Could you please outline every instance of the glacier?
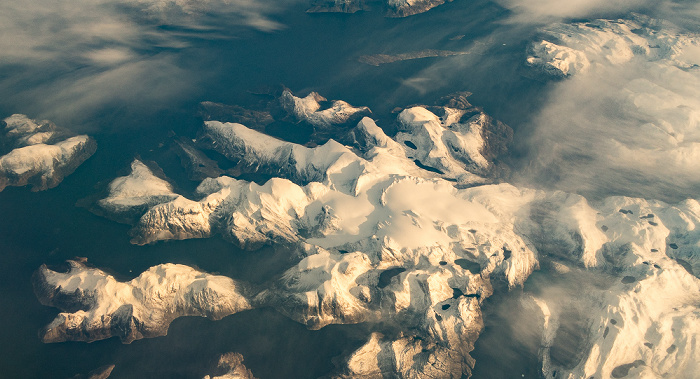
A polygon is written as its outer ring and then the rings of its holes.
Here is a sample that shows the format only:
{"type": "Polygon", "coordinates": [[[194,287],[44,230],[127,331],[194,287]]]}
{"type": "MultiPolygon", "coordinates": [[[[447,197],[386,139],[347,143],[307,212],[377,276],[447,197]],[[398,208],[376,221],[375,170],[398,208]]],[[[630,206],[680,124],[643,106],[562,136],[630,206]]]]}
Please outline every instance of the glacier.
{"type": "MultiPolygon", "coordinates": [[[[268,244],[288,246],[296,256],[294,265],[262,287],[172,264],[155,266],[130,282],[121,282],[102,271],[71,260],[68,273],[41,267],[34,276],[34,287],[41,302],[64,311],[41,332],[46,342],[70,340],[89,341],[117,336],[124,342],[166,334],[169,323],[176,317],[197,315],[216,319],[253,308],[270,307],[309,328],[318,329],[331,324],[370,323],[379,327],[359,349],[341,358],[333,377],[343,378],[392,376],[440,378],[470,376],[476,361],[469,355],[484,326],[482,306],[492,294],[521,288],[533,273],[542,268],[566,282],[587,275],[601,276],[600,283],[565,298],[543,294],[525,294],[521,300],[539,326],[541,371],[545,377],[620,377],[624,375],[690,377],[697,371],[700,304],[700,236],[695,229],[700,220],[700,203],[692,198],[675,204],[621,196],[592,201],[574,193],[518,187],[503,181],[508,168],[499,158],[506,151],[513,131],[468,103],[464,93],[434,106],[411,106],[396,114],[397,135],[390,137],[368,116],[343,134],[347,145],[333,140],[311,147],[280,140],[236,122],[205,121],[197,141],[198,147],[219,152],[245,172],[264,173],[273,177],[261,184],[226,176],[202,179],[192,198],[176,193],[168,181],[143,162],[134,159],[130,174],[112,181],[108,195],[96,204],[107,216],[132,220],[132,244],[221,236],[245,249],[254,250],[268,244]],[[574,331],[581,347],[578,356],[563,360],[566,337],[574,331]],[[563,321],[569,314],[576,314],[580,323],[573,329],[563,321]]],[[[319,112],[317,93],[300,99],[289,94],[290,113],[301,118],[319,112]]],[[[326,120],[344,120],[337,117],[345,107],[330,106],[326,120]]]]}

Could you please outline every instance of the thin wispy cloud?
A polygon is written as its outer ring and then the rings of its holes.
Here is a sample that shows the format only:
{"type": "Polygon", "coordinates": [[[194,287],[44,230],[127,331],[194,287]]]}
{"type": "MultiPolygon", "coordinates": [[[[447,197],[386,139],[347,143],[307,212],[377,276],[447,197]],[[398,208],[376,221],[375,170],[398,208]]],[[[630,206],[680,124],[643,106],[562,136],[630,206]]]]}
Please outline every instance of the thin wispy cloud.
{"type": "Polygon", "coordinates": [[[628,12],[645,8],[658,2],[646,0],[571,0],[567,1],[553,0],[497,0],[498,3],[514,12],[514,20],[517,22],[543,22],[555,19],[592,17],[618,13],[628,12]]]}
{"type": "Polygon", "coordinates": [[[0,93],[6,100],[3,105],[9,113],[22,112],[38,117],[81,123],[88,119],[90,114],[105,105],[165,103],[181,98],[196,85],[200,74],[189,72],[179,64],[178,56],[190,46],[191,36],[201,30],[214,31],[200,38],[232,38],[237,31],[253,30],[271,32],[284,28],[274,17],[294,1],[218,0],[195,1],[183,0],[96,0],[39,0],[30,2],[0,2],[0,68],[12,73],[0,78],[0,93]],[[162,28],[163,24],[176,28],[162,28]]]}
{"type": "Polygon", "coordinates": [[[598,196],[619,194],[678,201],[696,192],[700,185],[697,174],[700,166],[700,36],[677,28],[669,23],[641,17],[637,20],[596,22],[589,24],[550,26],[548,33],[552,40],[581,53],[576,59],[586,59],[590,67],[562,80],[554,85],[542,108],[532,121],[528,144],[527,174],[533,183],[548,183],[556,188],[598,196]]]}

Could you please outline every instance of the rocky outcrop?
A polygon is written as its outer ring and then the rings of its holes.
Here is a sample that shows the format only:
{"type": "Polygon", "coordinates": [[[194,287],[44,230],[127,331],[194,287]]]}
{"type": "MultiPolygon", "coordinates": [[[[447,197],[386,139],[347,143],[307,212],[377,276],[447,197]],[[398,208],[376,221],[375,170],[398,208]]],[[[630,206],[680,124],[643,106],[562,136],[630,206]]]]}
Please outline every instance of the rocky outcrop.
{"type": "Polygon", "coordinates": [[[312,2],[312,6],[306,11],[310,13],[323,13],[327,12],[338,13],[353,13],[367,9],[367,7],[364,0],[316,0],[312,2]]]}
{"type": "Polygon", "coordinates": [[[243,356],[238,353],[227,353],[220,357],[216,370],[217,374],[207,375],[202,379],[255,379],[251,371],[247,369],[243,362],[243,356]]]}
{"type": "Polygon", "coordinates": [[[44,265],[34,275],[32,280],[37,297],[42,304],[59,308],[63,311],[39,333],[43,342],[82,341],[89,342],[116,336],[126,344],[138,339],[165,335],[171,321],[182,316],[201,316],[217,320],[234,313],[251,308],[243,288],[233,280],[225,277],[206,274],[186,266],[173,264],[165,264],[153,267],[131,281],[121,282],[102,271],[75,261],[69,261],[70,269],[65,273],[54,271],[44,265]]]}
{"type": "Polygon", "coordinates": [[[93,370],[88,373],[84,375],[80,374],[74,376],[70,379],[106,379],[110,376],[112,372],[116,365],[106,365],[93,370]]]}
{"type": "MultiPolygon", "coordinates": [[[[271,100],[255,109],[249,109],[234,105],[227,105],[208,102],[201,103],[201,114],[205,121],[216,121],[224,123],[240,123],[251,129],[270,135],[281,135],[285,136],[308,133],[308,139],[304,141],[308,146],[326,143],[330,138],[343,141],[348,130],[352,129],[363,117],[372,115],[370,109],[364,106],[356,107],[342,100],[329,101],[318,93],[312,92],[304,97],[295,96],[292,91],[285,87],[264,91],[263,95],[271,100]]],[[[210,148],[206,142],[201,147],[210,148]]]]}
{"type": "Polygon", "coordinates": [[[88,135],[70,136],[69,132],[59,128],[49,121],[36,122],[24,115],[16,114],[5,119],[0,125],[3,129],[0,133],[0,146],[5,154],[0,157],[0,192],[7,186],[20,186],[31,185],[31,191],[40,191],[55,187],[68,175],[69,175],[95,152],[97,143],[88,135]]]}
{"type": "MultiPolygon", "coordinates": [[[[453,0],[383,0],[381,1],[386,17],[405,17],[425,12],[435,7],[453,0]]],[[[358,0],[313,0],[311,8],[306,12],[315,13],[329,12],[348,13],[354,13],[363,10],[372,9],[368,4],[374,1],[358,0]]]]}
{"type": "Polygon", "coordinates": [[[452,0],[385,0],[385,15],[388,17],[405,17],[425,12],[429,10],[452,0]]]}
{"type": "Polygon", "coordinates": [[[312,126],[314,135],[311,137],[318,139],[325,139],[337,136],[342,134],[342,129],[348,129],[353,127],[363,117],[371,115],[371,110],[367,107],[355,107],[344,101],[340,100],[335,100],[331,102],[314,91],[302,98],[293,95],[289,89],[284,89],[280,97],[278,98],[279,104],[290,120],[296,123],[303,122],[310,124],[312,126]]]}
{"type": "MultiPolygon", "coordinates": [[[[522,286],[540,265],[563,279],[551,287],[555,294],[560,283],[594,283],[573,288],[569,297],[527,293],[523,301],[541,328],[542,373],[547,377],[617,376],[624,372],[658,372],[677,377],[695,371],[698,359],[696,323],[700,289],[697,225],[700,221],[700,205],[693,199],[675,205],[640,199],[613,197],[595,204],[576,194],[519,188],[509,184],[475,185],[492,180],[499,172],[499,160],[511,139],[511,130],[468,103],[466,92],[443,98],[437,106],[413,106],[398,113],[399,133],[392,139],[367,116],[346,133],[352,148],[331,140],[314,148],[280,140],[237,123],[207,121],[197,143],[221,153],[244,170],[275,176],[262,184],[224,176],[203,179],[191,199],[175,193],[174,188],[145,165],[135,160],[130,176],[115,179],[103,204],[123,212],[141,212],[132,230],[133,242],[140,244],[172,239],[205,238],[217,233],[251,250],[268,243],[290,246],[298,256],[284,273],[244,293],[249,286],[203,273],[169,276],[160,265],[128,283],[120,283],[98,270],[81,268],[62,275],[42,267],[37,274],[38,294],[42,302],[66,310],[43,332],[49,338],[87,340],[119,335],[126,341],[164,333],[173,317],[188,315],[219,316],[254,307],[271,307],[314,330],[333,324],[367,323],[375,332],[362,347],[339,360],[336,377],[469,377],[476,362],[469,356],[484,325],[481,306],[492,293],[522,286]],[[192,276],[222,283],[202,298],[221,312],[217,313],[186,299],[192,276]],[[165,298],[156,290],[144,290],[144,279],[164,270],[160,283],[176,290],[165,298]],[[136,300],[122,293],[142,293],[136,300]],[[595,275],[596,280],[580,280],[584,275],[595,275]],[[180,313],[163,313],[174,306],[180,313]]],[[[288,97],[288,115],[302,119],[318,112],[316,94],[305,98],[288,97]]]]}
{"type": "Polygon", "coordinates": [[[253,129],[264,132],[266,127],[275,121],[268,110],[252,110],[236,105],[229,105],[205,101],[200,104],[200,114],[205,121],[214,121],[240,123],[245,125],[253,129]]]}
{"type": "Polygon", "coordinates": [[[426,49],[428,50],[423,50],[414,52],[391,55],[386,54],[364,55],[358,58],[359,62],[374,66],[408,60],[438,57],[444,57],[469,54],[468,52],[464,52],[443,50],[426,49]]]}

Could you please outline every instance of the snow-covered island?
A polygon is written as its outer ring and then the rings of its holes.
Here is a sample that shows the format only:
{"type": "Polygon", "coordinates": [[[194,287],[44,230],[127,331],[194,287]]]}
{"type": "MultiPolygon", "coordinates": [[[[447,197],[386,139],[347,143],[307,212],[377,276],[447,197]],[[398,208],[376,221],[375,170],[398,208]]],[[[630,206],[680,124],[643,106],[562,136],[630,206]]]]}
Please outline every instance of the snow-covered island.
{"type": "MultiPolygon", "coordinates": [[[[601,279],[574,298],[524,295],[521,303],[530,310],[541,336],[542,375],[553,378],[644,376],[690,377],[699,370],[700,238],[700,203],[693,199],[676,204],[617,196],[592,204],[580,195],[520,188],[499,181],[506,168],[499,160],[511,137],[508,126],[496,121],[458,95],[436,106],[411,106],[397,113],[397,133],[393,138],[366,116],[344,134],[345,144],[330,140],[314,148],[280,140],[236,122],[205,121],[198,141],[200,147],[215,150],[245,170],[274,176],[261,184],[225,176],[204,178],[193,197],[182,196],[140,160],[133,161],[131,174],[113,180],[108,196],[97,204],[106,212],[141,214],[133,224],[132,242],[137,244],[220,235],[251,251],[265,244],[281,244],[292,247],[298,258],[286,272],[261,288],[178,265],[157,265],[130,282],[120,282],[102,271],[73,262],[66,274],[43,267],[35,274],[34,285],[41,302],[64,310],[41,334],[46,341],[91,340],[119,336],[125,342],[164,334],[174,317],[196,315],[217,318],[256,307],[271,307],[314,330],[331,324],[374,323],[379,328],[362,347],[343,358],[333,377],[458,378],[471,375],[475,363],[470,354],[484,326],[482,311],[485,300],[495,292],[521,287],[536,270],[543,268],[567,281],[592,273],[601,279]],[[579,343],[579,356],[567,356],[572,329],[579,343]],[[565,320],[572,313],[581,321],[573,330],[565,320]]],[[[291,113],[325,125],[323,120],[336,120],[345,107],[319,108],[316,94],[301,98],[288,94],[291,113]]]]}
{"type": "Polygon", "coordinates": [[[95,152],[96,146],[95,140],[86,135],[73,136],[67,131],[48,121],[35,121],[22,114],[15,114],[0,122],[0,153],[5,155],[0,156],[0,191],[9,186],[20,186],[31,185],[31,191],[40,191],[55,187],[95,152]]]}
{"type": "Polygon", "coordinates": [[[201,316],[217,319],[251,307],[245,295],[245,288],[229,278],[202,273],[188,266],[169,264],[155,266],[129,282],[119,282],[112,276],[98,269],[87,267],[78,261],[69,261],[70,269],[64,273],[53,271],[42,265],[33,278],[35,292],[41,303],[66,310],[40,332],[43,342],[80,341],[90,342],[118,335],[126,343],[142,338],[165,335],[171,321],[182,316],[201,316]]]}

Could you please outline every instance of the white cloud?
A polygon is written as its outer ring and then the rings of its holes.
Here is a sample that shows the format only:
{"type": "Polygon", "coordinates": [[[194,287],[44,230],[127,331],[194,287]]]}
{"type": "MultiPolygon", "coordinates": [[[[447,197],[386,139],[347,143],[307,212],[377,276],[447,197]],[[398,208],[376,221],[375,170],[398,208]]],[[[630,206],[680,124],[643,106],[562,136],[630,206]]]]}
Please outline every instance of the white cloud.
{"type": "Polygon", "coordinates": [[[271,31],[280,29],[284,26],[274,20],[271,16],[280,11],[282,7],[300,0],[274,0],[270,1],[260,0],[126,0],[126,2],[140,8],[152,17],[163,22],[179,24],[196,24],[201,22],[201,18],[208,14],[223,15],[227,16],[227,22],[233,25],[242,25],[263,31],[271,31]]]}
{"type": "Polygon", "coordinates": [[[126,49],[114,48],[103,48],[89,51],[85,53],[85,57],[89,60],[96,64],[109,66],[123,63],[130,60],[134,58],[134,53],[126,49]]]}
{"type": "Polygon", "coordinates": [[[617,12],[624,12],[634,10],[648,5],[650,0],[569,0],[565,1],[557,0],[496,0],[503,6],[514,11],[517,15],[517,21],[541,21],[556,18],[574,18],[587,17],[598,14],[617,12]]]}
{"type": "Polygon", "coordinates": [[[563,45],[581,52],[592,64],[588,71],[578,73],[556,84],[543,108],[532,122],[534,131],[528,144],[530,152],[529,180],[539,183],[548,182],[563,190],[604,195],[608,192],[673,200],[689,196],[700,188],[700,98],[700,36],[676,31],[671,25],[648,20],[654,28],[631,21],[618,22],[596,21],[590,27],[584,24],[552,26],[549,34],[563,45]]]}
{"type": "Polygon", "coordinates": [[[213,38],[228,38],[239,28],[274,32],[282,27],[274,18],[291,0],[123,0],[37,0],[28,2],[0,1],[0,70],[13,73],[0,78],[0,96],[4,97],[3,107],[11,112],[25,112],[37,117],[60,120],[63,116],[70,118],[63,122],[69,125],[72,115],[85,121],[99,107],[116,102],[131,104],[165,103],[180,98],[198,82],[197,73],[184,73],[178,62],[179,52],[188,47],[188,30],[220,30],[220,34],[206,33],[213,38]],[[162,24],[175,25],[180,28],[158,28],[162,24]]]}
{"type": "Polygon", "coordinates": [[[543,24],[554,21],[565,19],[569,19],[617,17],[632,12],[639,12],[651,15],[658,18],[672,20],[677,24],[700,29],[700,3],[696,0],[570,0],[566,1],[556,0],[495,0],[499,4],[513,12],[513,16],[510,21],[518,23],[539,23],[543,24]]]}

